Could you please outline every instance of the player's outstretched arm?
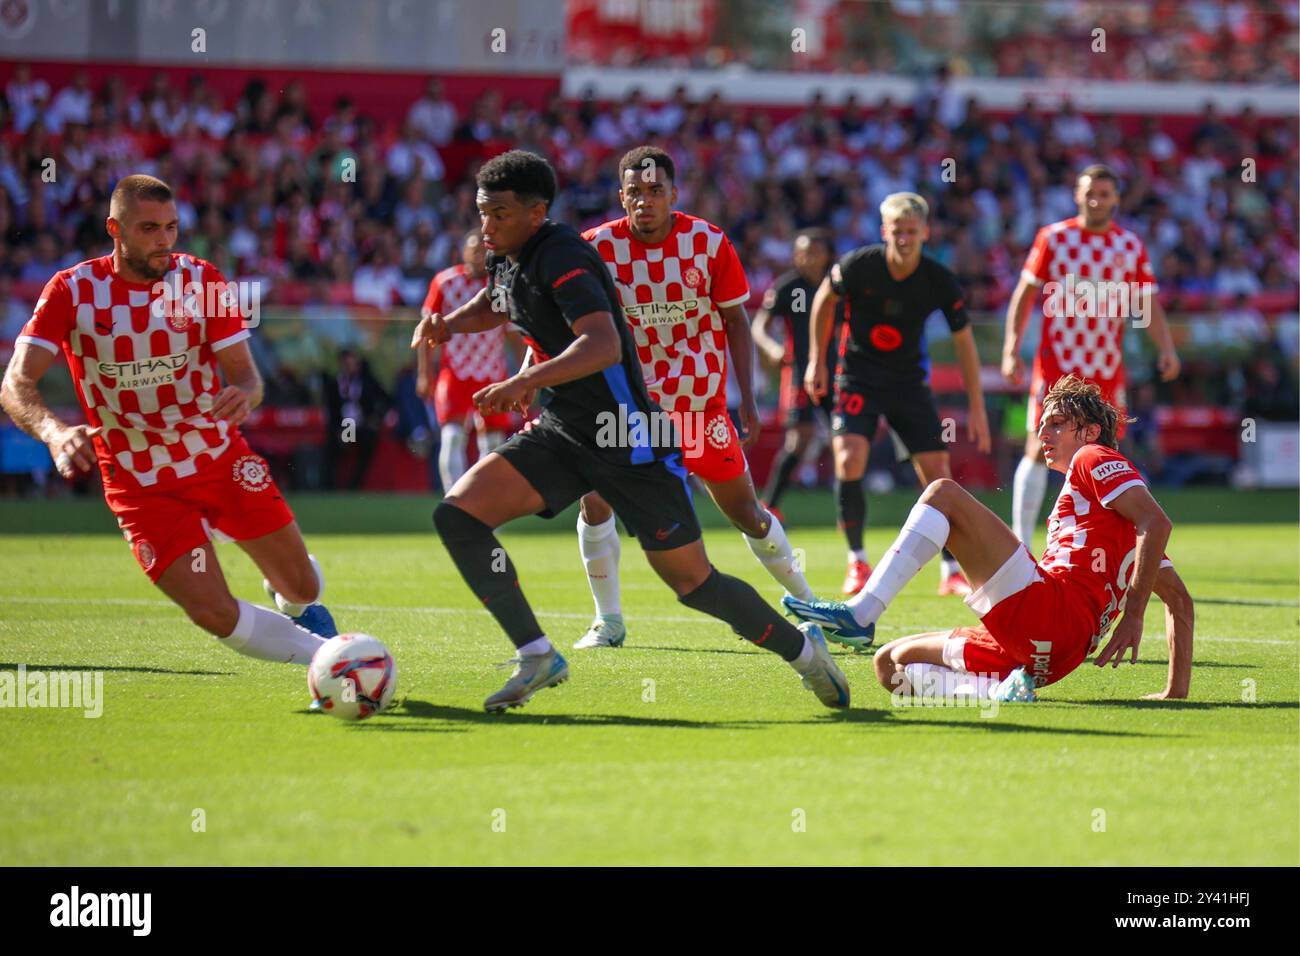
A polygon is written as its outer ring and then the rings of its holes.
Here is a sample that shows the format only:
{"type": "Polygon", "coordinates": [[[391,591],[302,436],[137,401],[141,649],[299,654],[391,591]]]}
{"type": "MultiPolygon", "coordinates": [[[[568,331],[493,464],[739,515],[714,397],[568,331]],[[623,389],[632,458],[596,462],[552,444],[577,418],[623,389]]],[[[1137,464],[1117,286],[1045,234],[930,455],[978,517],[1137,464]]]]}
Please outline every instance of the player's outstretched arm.
{"type": "MultiPolygon", "coordinates": [[[[810,318],[809,360],[804,379],[805,389],[814,400],[819,400],[829,392],[830,385],[827,364],[828,348],[833,330],[834,308],[840,297],[832,288],[832,278],[829,274],[821,283],[814,296],[810,318]]],[[[832,275],[838,274],[839,263],[832,268],[832,275]]]]}
{"type": "Polygon", "coordinates": [[[86,425],[70,426],[57,417],[44,402],[39,392],[38,383],[56,359],[55,353],[27,342],[17,344],[0,388],[0,406],[24,432],[45,443],[60,474],[70,478],[76,471],[89,472],[95,465],[95,452],[91,440],[100,430],[86,425]]]}
{"type": "Polygon", "coordinates": [[[1147,326],[1147,331],[1159,352],[1157,367],[1162,381],[1171,381],[1179,376],[1181,363],[1175,347],[1164,309],[1157,295],[1151,293],[1149,300],[1150,321],[1147,326]]]}
{"type": "Polygon", "coordinates": [[[504,308],[494,309],[492,305],[493,300],[486,287],[481,290],[467,303],[445,316],[433,311],[424,311],[413,333],[410,347],[415,350],[423,346],[431,348],[443,344],[453,335],[486,331],[507,322],[510,316],[504,308]]]}
{"type": "Polygon", "coordinates": [[[542,388],[565,383],[596,373],[619,362],[622,357],[622,343],[611,312],[601,311],[587,314],[572,323],[571,328],[577,337],[564,351],[547,361],[529,364],[526,368],[506,381],[490,385],[476,393],[473,399],[482,414],[497,414],[517,408],[522,400],[542,388]]]}
{"type": "Polygon", "coordinates": [[[1117,496],[1111,506],[1120,515],[1134,525],[1137,538],[1136,554],[1131,579],[1125,600],[1124,613],[1111,638],[1094,662],[1099,667],[1111,661],[1116,668],[1131,648],[1130,663],[1136,663],[1146,609],[1158,575],[1172,527],[1171,521],[1143,483],[1137,483],[1117,496]]]}
{"type": "Polygon", "coordinates": [[[968,428],[968,438],[975,443],[982,454],[991,452],[991,436],[980,378],[980,363],[977,346],[970,325],[953,333],[954,347],[967,395],[969,409],[968,428]]]}
{"type": "Polygon", "coordinates": [[[780,367],[784,359],[784,348],[770,333],[769,328],[773,315],[765,303],[757,311],[751,325],[752,337],[755,345],[765,363],[771,368],[775,369],[780,367]]]}
{"type": "Polygon", "coordinates": [[[1032,305],[1037,295],[1038,286],[1030,282],[1022,275],[1017,284],[1009,302],[1007,311],[1001,367],[1003,376],[1012,384],[1019,384],[1023,372],[1023,363],[1019,355],[1019,350],[1032,305]]]}
{"type": "Polygon", "coordinates": [[[742,447],[747,448],[757,439],[761,428],[761,424],[753,391],[753,376],[754,344],[747,313],[742,303],[719,309],[726,325],[728,346],[741,397],[739,414],[742,431],[742,447]]]}
{"type": "Polygon", "coordinates": [[[1192,599],[1180,577],[1172,566],[1161,567],[1156,579],[1155,592],[1165,606],[1166,629],[1169,657],[1167,685],[1163,691],[1143,696],[1150,700],[1184,699],[1189,696],[1193,651],[1194,609],[1192,599]]]}

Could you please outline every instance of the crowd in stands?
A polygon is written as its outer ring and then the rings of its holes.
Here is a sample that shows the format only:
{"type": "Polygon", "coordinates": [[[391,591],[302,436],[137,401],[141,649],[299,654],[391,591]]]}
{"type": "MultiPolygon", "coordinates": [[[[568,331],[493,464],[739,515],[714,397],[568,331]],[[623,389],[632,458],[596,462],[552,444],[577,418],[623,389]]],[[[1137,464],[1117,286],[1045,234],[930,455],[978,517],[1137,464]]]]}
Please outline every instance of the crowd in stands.
{"type": "Polygon", "coordinates": [[[1086,117],[1070,104],[1050,115],[1028,101],[1014,115],[994,117],[939,82],[926,87],[918,102],[865,108],[854,100],[830,104],[820,96],[789,118],[727,104],[719,96],[693,103],[681,89],[666,103],[650,106],[634,91],[624,102],[566,101],[556,94],[537,110],[490,92],[463,108],[449,101],[434,78],[400,124],[377,124],[342,98],[327,115],[311,115],[301,81],[276,91],[253,79],[236,102],[226,103],[200,77],[162,71],[143,89],[131,90],[117,78],[94,90],[84,75],[55,91],[22,65],[5,89],[0,128],[0,273],[29,289],[63,266],[106,250],[103,223],[113,182],[126,172],[151,171],[177,188],[184,247],[217,263],[230,276],[261,279],[270,301],[419,305],[432,274],[450,264],[461,233],[478,225],[471,178],[478,160],[515,145],[548,155],[562,177],[553,216],[583,227],[617,215],[615,166],[626,147],[656,139],[677,157],[679,207],[721,225],[735,241],[757,295],[788,265],[789,243],[798,228],[829,225],[843,249],[879,240],[878,202],[889,192],[914,188],[932,199],[930,253],[960,274],[975,311],[1002,309],[1037,227],[1073,214],[1072,186],[1077,170],[1090,161],[1106,161],[1126,180],[1121,219],[1145,238],[1165,293],[1208,293],[1226,300],[1295,291],[1300,265],[1297,249],[1297,122],[1257,117],[1250,108],[1227,118],[1208,105],[1196,124],[1175,137],[1161,118],[1086,117]]]}
{"type": "Polygon", "coordinates": [[[961,75],[1029,78],[1238,83],[1258,83],[1289,86],[1300,80],[1300,5],[1292,0],[1056,0],[1049,2],[963,2],[959,0],[891,0],[886,4],[832,0],[791,11],[789,5],[771,0],[715,0],[714,34],[708,41],[661,52],[638,43],[636,36],[599,35],[568,37],[571,63],[666,68],[801,70],[920,76],[948,62],[961,75]],[[791,25],[814,22],[818,42],[795,49],[791,41],[791,25]]]}

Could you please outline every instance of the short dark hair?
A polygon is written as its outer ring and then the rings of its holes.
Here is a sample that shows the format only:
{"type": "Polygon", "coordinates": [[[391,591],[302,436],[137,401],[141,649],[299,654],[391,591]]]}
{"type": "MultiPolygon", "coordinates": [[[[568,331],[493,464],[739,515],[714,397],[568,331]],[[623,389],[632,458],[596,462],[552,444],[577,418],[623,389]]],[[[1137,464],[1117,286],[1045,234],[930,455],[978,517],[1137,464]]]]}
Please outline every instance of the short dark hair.
{"type": "Polygon", "coordinates": [[[649,145],[642,145],[631,150],[624,154],[619,163],[618,170],[619,182],[621,186],[626,171],[631,170],[639,171],[645,168],[645,160],[650,160],[653,165],[664,168],[670,181],[676,183],[675,166],[669,153],[660,147],[649,145]]]}
{"type": "Polygon", "coordinates": [[[165,182],[153,176],[142,174],[124,176],[116,185],[110,197],[110,217],[121,221],[135,204],[141,200],[164,202],[172,201],[174,197],[171,189],[165,182]]]}
{"type": "Polygon", "coordinates": [[[1082,170],[1076,180],[1076,182],[1084,177],[1088,177],[1093,180],[1110,180],[1118,192],[1120,189],[1120,181],[1118,176],[1112,168],[1104,164],[1091,164],[1082,170]]]}
{"type": "Polygon", "coordinates": [[[520,202],[530,203],[542,200],[548,207],[553,202],[557,189],[555,173],[550,164],[541,156],[525,150],[511,150],[494,157],[482,165],[475,178],[478,189],[488,192],[512,191],[520,202]]]}
{"type": "Polygon", "coordinates": [[[1117,432],[1120,423],[1131,423],[1136,420],[1125,416],[1121,411],[1104,399],[1099,386],[1071,374],[1057,380],[1044,396],[1041,415],[1045,418],[1050,411],[1061,415],[1079,430],[1093,423],[1101,427],[1097,442],[1113,449],[1118,449],[1117,432]]]}
{"type": "Polygon", "coordinates": [[[824,249],[832,258],[835,254],[835,244],[830,230],[822,227],[814,227],[801,230],[796,234],[795,239],[805,237],[811,242],[821,244],[824,249]]]}

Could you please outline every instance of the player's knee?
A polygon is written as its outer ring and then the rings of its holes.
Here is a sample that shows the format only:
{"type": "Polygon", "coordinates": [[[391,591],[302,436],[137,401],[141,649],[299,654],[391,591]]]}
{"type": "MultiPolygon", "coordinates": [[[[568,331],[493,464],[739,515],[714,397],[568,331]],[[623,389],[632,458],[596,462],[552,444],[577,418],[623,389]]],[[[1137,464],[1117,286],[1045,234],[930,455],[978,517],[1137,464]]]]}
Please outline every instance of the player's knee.
{"type": "Polygon", "coordinates": [[[931,482],[926,488],[922,495],[920,501],[945,511],[966,493],[956,481],[950,478],[940,478],[931,482]]]}
{"type": "Polygon", "coordinates": [[[612,508],[601,498],[595,494],[584,496],[580,501],[580,513],[584,521],[589,525],[599,525],[605,523],[613,515],[612,508]]]}
{"type": "Polygon", "coordinates": [[[444,543],[463,540],[468,536],[472,536],[482,526],[482,522],[470,515],[456,496],[449,496],[441,501],[435,508],[432,516],[434,526],[444,543]]]}
{"type": "Polygon", "coordinates": [[[238,603],[228,594],[190,605],[185,608],[187,614],[193,623],[203,630],[217,637],[227,637],[233,632],[238,621],[239,613],[238,603]]]}

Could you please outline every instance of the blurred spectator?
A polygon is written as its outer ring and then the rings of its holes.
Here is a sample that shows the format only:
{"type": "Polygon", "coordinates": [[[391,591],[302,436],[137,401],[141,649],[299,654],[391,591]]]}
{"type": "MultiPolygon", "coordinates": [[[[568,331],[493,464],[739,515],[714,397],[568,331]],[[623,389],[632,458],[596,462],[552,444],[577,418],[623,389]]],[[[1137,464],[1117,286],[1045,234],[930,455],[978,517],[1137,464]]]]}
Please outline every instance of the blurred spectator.
{"type": "Polygon", "coordinates": [[[328,491],[338,487],[338,472],[346,448],[354,449],[351,476],[340,486],[354,491],[361,487],[373,456],[384,414],[392,405],[392,400],[371,372],[367,361],[349,348],[339,352],[338,372],[334,375],[324,374],[323,390],[327,415],[326,470],[326,486],[328,491]]]}

